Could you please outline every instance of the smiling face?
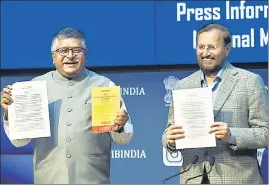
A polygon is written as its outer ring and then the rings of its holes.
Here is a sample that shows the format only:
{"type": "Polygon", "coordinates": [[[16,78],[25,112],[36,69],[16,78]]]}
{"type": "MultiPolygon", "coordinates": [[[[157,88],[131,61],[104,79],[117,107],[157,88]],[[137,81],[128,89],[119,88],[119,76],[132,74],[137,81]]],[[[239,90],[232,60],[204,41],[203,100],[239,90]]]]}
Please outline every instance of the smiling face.
{"type": "Polygon", "coordinates": [[[222,67],[225,62],[228,55],[230,51],[230,47],[229,45],[225,45],[222,32],[220,30],[214,29],[209,31],[203,32],[198,35],[197,42],[197,49],[196,51],[198,63],[202,71],[206,74],[212,75],[210,74],[216,75],[218,72],[222,67]]]}
{"type": "Polygon", "coordinates": [[[56,43],[56,50],[52,52],[52,54],[53,62],[57,69],[61,75],[67,78],[72,78],[78,76],[82,73],[85,66],[86,61],[87,51],[83,49],[81,39],[73,38],[68,38],[66,39],[57,40],[56,43]]]}

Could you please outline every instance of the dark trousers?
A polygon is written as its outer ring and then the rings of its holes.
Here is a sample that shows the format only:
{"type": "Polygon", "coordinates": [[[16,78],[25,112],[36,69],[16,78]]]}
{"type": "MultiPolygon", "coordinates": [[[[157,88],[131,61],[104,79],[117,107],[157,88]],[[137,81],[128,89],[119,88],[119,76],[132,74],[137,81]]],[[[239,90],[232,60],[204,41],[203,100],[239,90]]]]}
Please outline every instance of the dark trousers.
{"type": "Polygon", "coordinates": [[[202,179],[201,184],[210,184],[208,177],[208,175],[206,173],[205,167],[204,169],[203,175],[202,179]]]}

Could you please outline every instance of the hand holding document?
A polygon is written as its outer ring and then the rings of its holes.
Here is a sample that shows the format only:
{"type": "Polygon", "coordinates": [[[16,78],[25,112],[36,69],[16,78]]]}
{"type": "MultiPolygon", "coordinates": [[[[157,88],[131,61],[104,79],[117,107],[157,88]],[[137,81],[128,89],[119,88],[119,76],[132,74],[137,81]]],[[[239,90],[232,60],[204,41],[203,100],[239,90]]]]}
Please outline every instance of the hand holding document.
{"type": "Polygon", "coordinates": [[[216,147],[216,139],[214,134],[209,134],[208,132],[212,123],[214,123],[213,110],[212,96],[212,92],[211,88],[194,88],[196,89],[191,89],[173,90],[174,116],[175,124],[182,126],[185,133],[185,138],[176,140],[176,148],[179,149],[189,148],[212,147],[216,147]]]}
{"type": "Polygon", "coordinates": [[[109,132],[113,130],[114,126],[114,121],[120,108],[120,86],[115,86],[113,87],[93,87],[92,90],[92,132],[95,133],[109,132]]]}
{"type": "Polygon", "coordinates": [[[46,81],[28,81],[26,82],[18,82],[12,85],[12,96],[13,102],[8,108],[9,130],[9,136],[11,140],[16,139],[35,138],[44,137],[48,137],[51,135],[50,130],[49,114],[48,107],[47,88],[46,81]]]}

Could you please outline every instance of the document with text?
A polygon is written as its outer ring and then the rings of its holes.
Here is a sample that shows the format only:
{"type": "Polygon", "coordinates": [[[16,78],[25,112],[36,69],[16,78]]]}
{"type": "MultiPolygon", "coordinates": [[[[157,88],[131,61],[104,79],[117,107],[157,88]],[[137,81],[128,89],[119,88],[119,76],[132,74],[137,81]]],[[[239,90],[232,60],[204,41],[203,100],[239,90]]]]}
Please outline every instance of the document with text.
{"type": "Polygon", "coordinates": [[[212,98],[212,88],[196,88],[194,89],[190,89],[174,90],[172,91],[173,95],[174,113],[174,119],[176,125],[181,125],[185,133],[185,138],[176,140],[176,149],[192,148],[211,147],[216,147],[216,141],[215,134],[209,134],[210,125],[214,123],[213,107],[212,98]]]}
{"type": "Polygon", "coordinates": [[[94,87],[91,89],[92,101],[92,132],[95,133],[109,132],[113,130],[114,128],[114,121],[120,108],[120,86],[115,86],[111,87],[94,87]]]}
{"type": "Polygon", "coordinates": [[[50,130],[50,126],[48,105],[47,86],[46,81],[28,81],[24,82],[17,82],[12,85],[12,96],[13,102],[8,108],[9,132],[9,136],[11,140],[16,139],[34,138],[49,137],[51,136],[50,130]]]}

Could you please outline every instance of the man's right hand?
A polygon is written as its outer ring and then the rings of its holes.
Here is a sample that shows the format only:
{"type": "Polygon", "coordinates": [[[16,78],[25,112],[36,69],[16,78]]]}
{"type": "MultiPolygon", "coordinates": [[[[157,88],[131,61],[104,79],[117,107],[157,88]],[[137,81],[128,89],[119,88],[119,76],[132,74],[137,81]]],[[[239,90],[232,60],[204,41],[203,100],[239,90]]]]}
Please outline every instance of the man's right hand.
{"type": "Polygon", "coordinates": [[[166,135],[167,140],[168,142],[171,146],[175,146],[175,140],[177,139],[181,139],[185,137],[184,134],[184,129],[183,131],[182,126],[176,125],[170,125],[167,130],[166,135]]]}
{"type": "Polygon", "coordinates": [[[7,117],[8,111],[8,105],[9,105],[13,103],[12,96],[12,86],[10,85],[6,86],[8,87],[3,88],[1,98],[1,105],[7,117]]]}

